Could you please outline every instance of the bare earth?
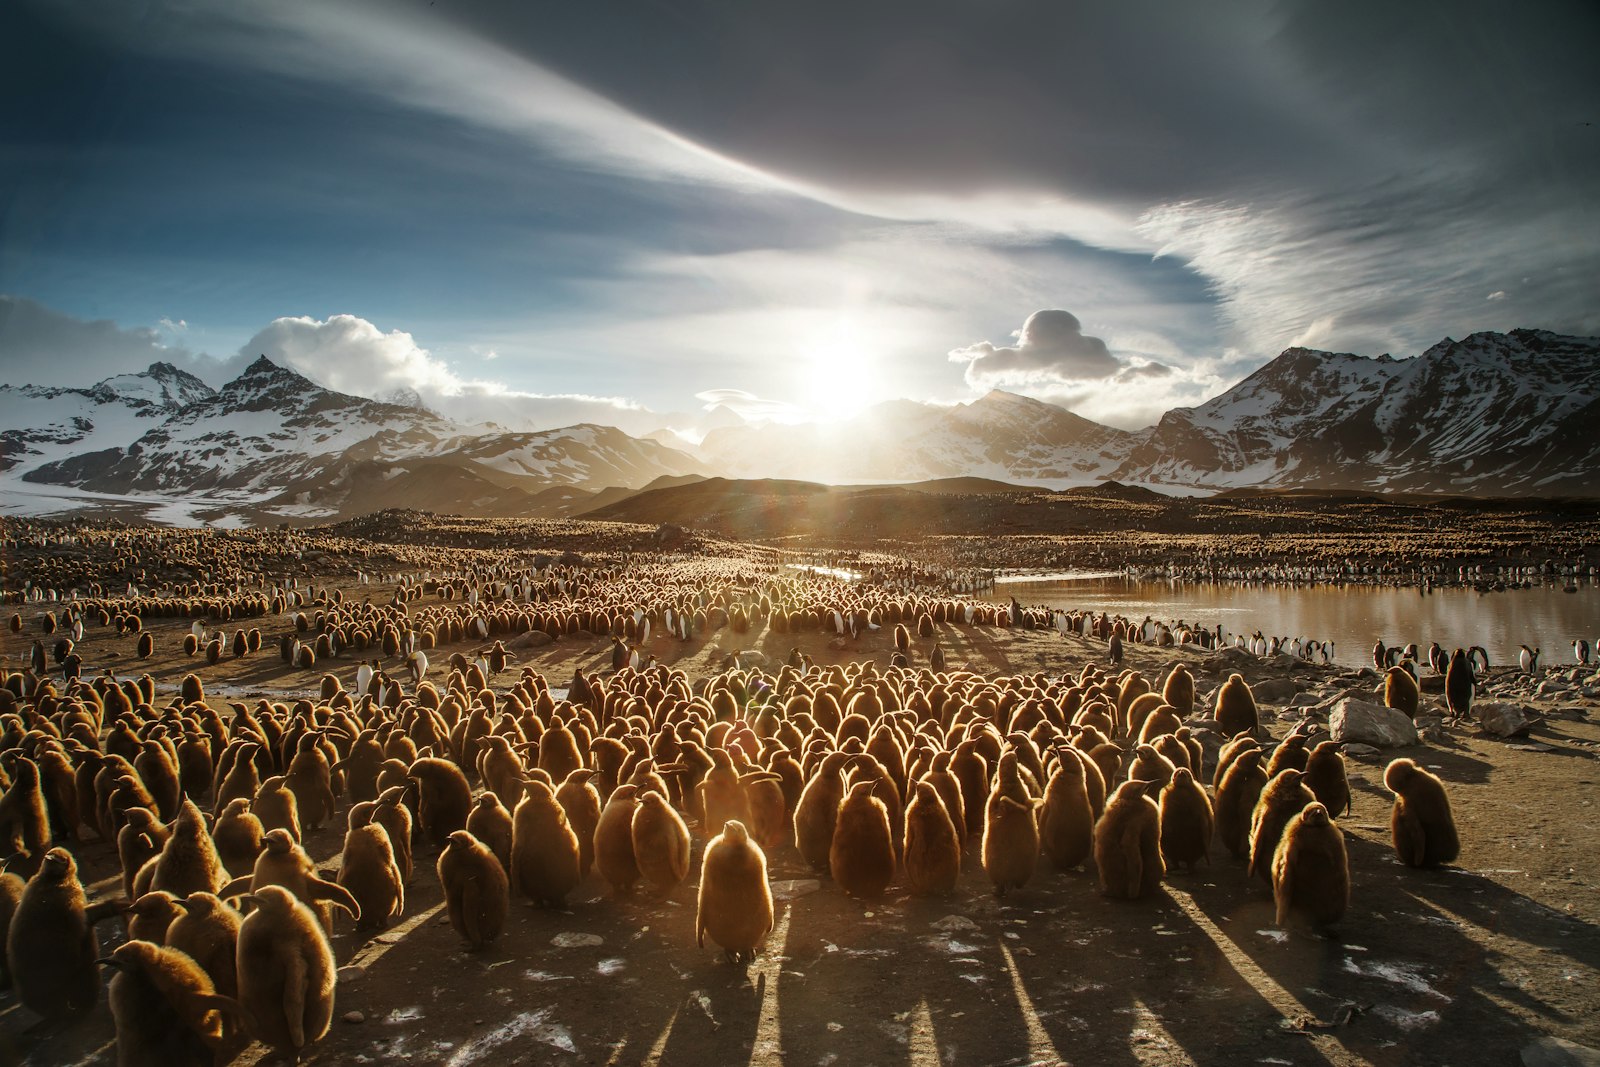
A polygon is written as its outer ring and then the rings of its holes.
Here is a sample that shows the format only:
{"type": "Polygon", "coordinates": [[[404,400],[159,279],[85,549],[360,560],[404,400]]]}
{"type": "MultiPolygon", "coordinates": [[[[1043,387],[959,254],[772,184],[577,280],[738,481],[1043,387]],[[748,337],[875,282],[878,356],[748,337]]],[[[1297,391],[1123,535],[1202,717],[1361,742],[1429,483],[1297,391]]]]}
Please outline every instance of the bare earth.
{"type": "MultiPolygon", "coordinates": [[[[344,972],[332,1032],[307,1055],[308,1063],[863,1064],[1494,1064],[1579,1062],[1518,1059],[1531,1043],[1549,1036],[1600,1048],[1600,847],[1594,802],[1600,734],[1595,700],[1564,696],[1541,706],[1558,714],[1510,744],[1451,729],[1445,741],[1349,761],[1356,808],[1343,822],[1351,857],[1354,900],[1335,940],[1276,929],[1269,892],[1215,844],[1209,870],[1171,874],[1158,900],[1129,904],[1100,898],[1092,871],[1040,869],[1024,889],[997,900],[970,845],[959,889],[950,899],[913,900],[900,888],[867,905],[814,878],[790,845],[768,857],[780,898],[777,926],[754,966],[738,967],[694,943],[695,887],[704,835],[695,827],[696,862],[687,882],[668,899],[616,898],[594,873],[561,912],[514,903],[506,935],[486,952],[469,955],[444,919],[432,853],[420,847],[403,921],[375,937],[340,926],[333,943],[344,972]],[[1458,866],[1427,873],[1399,866],[1388,843],[1389,796],[1380,783],[1384,763],[1398,754],[1414,757],[1448,782],[1464,845],[1458,866]]],[[[1101,645],[1048,632],[941,626],[949,662],[988,674],[1076,671],[1101,645]]],[[[685,646],[660,638],[656,653],[695,678],[717,672],[734,649],[758,648],[779,664],[794,644],[823,664],[867,658],[886,665],[892,648],[887,630],[832,652],[822,636],[719,631],[685,646]]],[[[52,1030],[0,995],[0,1063],[114,1063],[111,1015],[103,1002],[85,1024],[52,1030]]],[[[80,646],[87,668],[152,673],[165,694],[196,664],[177,651],[185,623],[156,620],[157,657],[135,661],[132,639],[97,627],[80,646]]],[[[203,671],[211,702],[309,692],[321,674],[284,668],[272,650],[203,671]]],[[[497,683],[507,686],[526,662],[562,686],[575,667],[608,668],[610,642],[587,634],[529,652],[497,683]]],[[[75,848],[94,897],[115,893],[113,849],[92,841],[75,848]]],[[[307,836],[306,847],[324,868],[336,866],[341,820],[307,836]]],[[[1173,651],[1130,646],[1128,663],[1152,675],[1172,662],[1173,651]]],[[[1335,692],[1332,670],[1301,668],[1292,675],[1302,689],[1335,692]]],[[[5,663],[14,670],[37,632],[0,638],[5,663]]],[[[102,946],[122,937],[119,922],[101,924],[102,946]]],[[[1221,679],[1200,670],[1202,698],[1221,679]]],[[[265,1051],[253,1046],[236,1063],[259,1062],[265,1051]]],[[[353,662],[333,666],[349,685],[353,662]]]]}

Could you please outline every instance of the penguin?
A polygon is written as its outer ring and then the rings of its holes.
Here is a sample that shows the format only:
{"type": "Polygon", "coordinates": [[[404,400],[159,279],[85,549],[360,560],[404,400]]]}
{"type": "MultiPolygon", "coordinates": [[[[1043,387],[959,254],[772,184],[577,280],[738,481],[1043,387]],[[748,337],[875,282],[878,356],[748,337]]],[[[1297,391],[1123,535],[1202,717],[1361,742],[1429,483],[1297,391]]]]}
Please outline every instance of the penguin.
{"type": "Polygon", "coordinates": [[[1342,832],[1323,804],[1313,802],[1291,818],[1284,828],[1271,864],[1271,878],[1276,908],[1276,925],[1286,928],[1292,915],[1299,913],[1319,928],[1335,924],[1343,917],[1349,905],[1350,883],[1348,856],[1342,832]]]}
{"type": "Polygon", "coordinates": [[[196,892],[216,893],[228,882],[228,874],[200,810],[192,800],[184,799],[169,835],[155,863],[149,889],[170,892],[179,898],[196,892]]]}
{"type": "Polygon", "coordinates": [[[220,861],[224,869],[231,871],[253,869],[255,861],[261,850],[266,831],[260,821],[249,809],[250,802],[242,797],[229,802],[217,820],[211,836],[220,861]]]}
{"type": "Polygon", "coordinates": [[[883,801],[873,794],[877,781],[861,781],[854,784],[840,803],[829,853],[829,867],[836,882],[848,895],[870,900],[880,898],[894,877],[896,864],[895,851],[888,811],[883,801]]]}
{"type": "Polygon", "coordinates": [[[1341,816],[1353,810],[1351,790],[1349,786],[1345,762],[1342,753],[1342,743],[1325,739],[1310,752],[1305,770],[1304,782],[1331,816],[1341,816]]]}
{"type": "Polygon", "coordinates": [[[406,769],[408,778],[417,783],[418,802],[416,816],[423,836],[436,848],[443,848],[454,831],[465,827],[472,805],[471,788],[464,774],[453,762],[436,757],[424,757],[416,760],[406,769]]]}
{"type": "Polygon", "coordinates": [[[916,782],[912,798],[906,809],[903,851],[907,889],[915,896],[946,894],[953,890],[959,877],[961,862],[961,838],[938,789],[928,779],[916,782]]]}
{"type": "Polygon", "coordinates": [[[1222,779],[1231,765],[1243,751],[1261,748],[1260,743],[1252,733],[1244,732],[1235,736],[1223,744],[1219,751],[1211,783],[1214,790],[1220,787],[1222,779]]]}
{"type": "Polygon", "coordinates": [[[452,833],[437,862],[437,871],[444,893],[448,917],[453,928],[467,942],[469,951],[477,951],[496,940],[503,930],[509,911],[510,896],[509,881],[504,869],[490,848],[465,829],[452,833]]]}
{"type": "Polygon", "coordinates": [[[1574,660],[1577,665],[1587,667],[1590,662],[1590,656],[1591,646],[1586,639],[1580,638],[1573,641],[1573,650],[1574,660]]]}
{"type": "Polygon", "coordinates": [[[1431,867],[1454,862],[1460,851],[1459,839],[1445,786],[1439,778],[1409,759],[1403,758],[1392,761],[1385,770],[1384,783],[1395,795],[1391,816],[1391,832],[1396,853],[1401,862],[1412,867],[1431,867]]]}
{"type": "Polygon", "coordinates": [[[9,843],[8,854],[20,853],[36,862],[44,853],[51,841],[49,817],[40,781],[38,764],[25,757],[18,757],[8,762],[12,777],[11,785],[0,798],[0,841],[9,843]]]}
{"type": "Polygon", "coordinates": [[[579,842],[551,787],[538,779],[529,779],[524,797],[513,814],[512,868],[508,872],[511,891],[540,905],[560,907],[581,878],[579,842]]]}
{"type": "Polygon", "coordinates": [[[1040,840],[1033,801],[1021,802],[1012,796],[997,792],[991,798],[985,813],[985,829],[981,847],[982,864],[992,883],[997,897],[1004,895],[1008,889],[1020,889],[1030,880],[1036,868],[1040,849],[1040,840]]]}
{"type": "Polygon", "coordinates": [[[0,989],[9,989],[11,985],[11,977],[7,968],[4,947],[8,938],[12,920],[26,887],[24,880],[16,874],[0,871],[0,989]]]}
{"type": "Polygon", "coordinates": [[[1105,812],[1095,827],[1094,853],[1102,894],[1113,898],[1136,900],[1157,892],[1166,872],[1160,850],[1160,819],[1158,806],[1147,794],[1155,783],[1131,779],[1122,783],[1108,800],[1105,812]]]}
{"type": "Polygon", "coordinates": [[[503,868],[509,867],[513,836],[513,817],[495,793],[486,791],[478,796],[466,823],[465,830],[477,841],[490,849],[503,868]]]}
{"type": "Polygon", "coordinates": [[[1372,653],[1372,659],[1375,669],[1381,672],[1386,670],[1390,665],[1389,650],[1381,639],[1375,643],[1372,653]]]}
{"type": "Polygon", "coordinates": [[[1046,785],[1043,801],[1039,811],[1039,834],[1042,851],[1059,870],[1070,870],[1084,863],[1092,851],[1095,815],[1086,780],[1086,763],[1065,745],[1058,749],[1058,760],[1046,785]]]}
{"type": "Polygon", "coordinates": [[[1526,644],[1522,644],[1519,659],[1519,665],[1524,674],[1534,675],[1538,670],[1538,661],[1541,649],[1531,649],[1526,644]]]}
{"type": "Polygon", "coordinates": [[[1271,884],[1272,874],[1271,863],[1284,827],[1290,819],[1316,800],[1315,796],[1303,782],[1304,772],[1290,768],[1270,777],[1263,789],[1252,814],[1250,823],[1248,872],[1271,884]]]}
{"type": "Polygon", "coordinates": [[[730,821],[707,845],[703,856],[697,908],[696,933],[697,945],[703,949],[707,935],[724,950],[725,957],[733,963],[748,963],[774,926],[773,899],[768,881],[766,857],[758,845],[751,841],[745,827],[736,821],[730,821]]]}
{"type": "Polygon", "coordinates": [[[211,892],[196,892],[177,902],[181,912],[167,929],[166,946],[185,953],[205,970],[218,994],[230,997],[237,996],[236,954],[241,915],[211,892]]]}
{"type": "Polygon", "coordinates": [[[801,856],[812,869],[820,872],[828,870],[838,811],[843,798],[843,769],[852,757],[844,752],[831,752],[826,755],[803,789],[795,811],[795,844],[801,856]]]}
{"type": "Polygon", "coordinates": [[[1458,647],[1452,654],[1445,673],[1445,690],[1446,704],[1453,720],[1469,718],[1476,684],[1475,674],[1466,651],[1458,647]]]}
{"type": "Polygon", "coordinates": [[[1170,869],[1181,863],[1192,872],[1198,860],[1205,859],[1209,863],[1209,848],[1214,833],[1215,819],[1210,799],[1187,768],[1180,767],[1174,771],[1171,781],[1161,790],[1159,802],[1160,828],[1160,848],[1165,865],[1170,869]]]}
{"type": "Polygon", "coordinates": [[[97,943],[73,856],[62,848],[47,850],[39,870],[28,881],[9,925],[6,948],[7,967],[17,999],[28,1009],[51,1020],[71,1019],[83,1016],[93,1008],[98,995],[97,943]]]}
{"type": "Polygon", "coordinates": [[[1216,817],[1216,833],[1235,859],[1247,858],[1250,853],[1250,831],[1254,809],[1268,780],[1262,767],[1263,752],[1258,748],[1242,750],[1229,766],[1218,787],[1214,809],[1216,817]]]}
{"type": "Polygon", "coordinates": [[[335,994],[336,974],[334,954],[321,924],[311,909],[282,885],[266,885],[252,891],[246,899],[256,907],[241,922],[237,950],[238,999],[247,1031],[256,1040],[298,1061],[307,1047],[325,1036],[332,1021],[335,994]]]}
{"type": "Polygon", "coordinates": [[[119,1067],[209,1067],[222,1058],[219,1053],[224,1043],[224,1016],[215,1008],[216,990],[208,974],[184,952],[138,939],[121,944],[108,956],[96,961],[115,971],[108,986],[109,1000],[116,1028],[117,1060],[119,1067]]]}
{"type": "Polygon", "coordinates": [[[269,831],[264,840],[264,848],[256,860],[252,874],[236,878],[216,894],[225,900],[248,893],[255,893],[267,886],[282,886],[309,906],[326,905],[317,912],[325,925],[331,921],[331,906],[342,907],[359,921],[361,917],[359,904],[345,887],[320,877],[306,851],[282,828],[269,831]]]}
{"type": "Polygon", "coordinates": [[[153,891],[145,893],[128,905],[125,912],[129,939],[148,941],[159,945],[164,944],[168,928],[181,912],[176,897],[167,892],[153,891]]]}
{"type": "Polygon", "coordinates": [[[593,769],[581,767],[569,773],[556,790],[556,798],[563,808],[580,843],[580,878],[586,878],[594,863],[594,835],[602,810],[601,796],[593,781],[598,772],[593,769]]]}
{"type": "Polygon", "coordinates": [[[594,863],[600,874],[611,886],[615,894],[630,893],[641,876],[633,843],[632,828],[633,816],[638,805],[637,786],[625,782],[613,791],[601,813],[593,834],[594,863]]]}
{"type": "Polygon", "coordinates": [[[1241,674],[1233,673],[1216,692],[1213,716],[1219,724],[1219,730],[1224,736],[1234,737],[1243,732],[1253,732],[1259,727],[1259,712],[1252,690],[1241,674]]]}
{"type": "Polygon", "coordinates": [[[1120,635],[1114,632],[1108,638],[1107,653],[1107,662],[1112,666],[1120,666],[1124,657],[1123,642],[1120,635]]]}
{"type": "Polygon", "coordinates": [[[359,911],[358,928],[383,928],[404,912],[405,894],[402,875],[386,830],[375,822],[349,828],[345,837],[337,883],[345,888],[357,902],[359,911]]]}
{"type": "Polygon", "coordinates": [[[1386,706],[1401,712],[1414,720],[1420,712],[1420,690],[1416,679],[1411,672],[1400,666],[1389,667],[1386,673],[1384,689],[1384,702],[1386,706]]]}
{"type": "Polygon", "coordinates": [[[1283,770],[1290,769],[1303,771],[1308,758],[1306,747],[1308,737],[1297,725],[1273,750],[1268,760],[1265,771],[1269,781],[1283,770]]]}
{"type": "Polygon", "coordinates": [[[690,837],[688,829],[682,818],[668,803],[663,795],[653,789],[639,797],[631,819],[631,835],[634,855],[642,880],[664,899],[687,878],[690,860],[690,837]]]}

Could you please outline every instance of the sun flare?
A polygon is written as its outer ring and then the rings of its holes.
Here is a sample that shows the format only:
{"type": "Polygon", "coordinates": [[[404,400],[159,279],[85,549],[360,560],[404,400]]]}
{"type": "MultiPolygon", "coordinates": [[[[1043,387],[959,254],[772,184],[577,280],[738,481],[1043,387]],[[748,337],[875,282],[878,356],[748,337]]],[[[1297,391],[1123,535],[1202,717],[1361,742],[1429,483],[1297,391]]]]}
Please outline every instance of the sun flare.
{"type": "Polygon", "coordinates": [[[850,416],[879,400],[883,394],[883,384],[878,369],[878,360],[869,343],[847,323],[841,323],[827,333],[801,348],[797,362],[797,386],[796,403],[820,421],[850,416]]]}

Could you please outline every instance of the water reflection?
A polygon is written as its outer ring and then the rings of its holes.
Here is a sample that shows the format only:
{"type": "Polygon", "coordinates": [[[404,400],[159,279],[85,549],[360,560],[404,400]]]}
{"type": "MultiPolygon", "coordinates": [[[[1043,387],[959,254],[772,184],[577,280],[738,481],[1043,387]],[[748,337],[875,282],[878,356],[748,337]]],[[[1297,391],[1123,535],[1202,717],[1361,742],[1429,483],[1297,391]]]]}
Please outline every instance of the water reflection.
{"type": "Polygon", "coordinates": [[[1373,643],[1381,638],[1389,646],[1416,641],[1424,650],[1432,640],[1446,647],[1483,645],[1495,666],[1515,662],[1522,643],[1542,648],[1541,666],[1572,664],[1572,642],[1581,636],[1594,645],[1600,637],[1600,590],[1586,582],[1576,593],[1565,592],[1560,584],[1482,594],[1468,588],[1443,588],[1424,594],[1416,588],[1305,586],[1143,580],[1114,576],[1097,576],[1068,580],[1008,580],[997,586],[990,599],[1067,609],[1102,610],[1139,619],[1148,615],[1162,621],[1181,620],[1206,629],[1221,625],[1225,632],[1334,641],[1334,661],[1348,665],[1369,664],[1373,643]]]}

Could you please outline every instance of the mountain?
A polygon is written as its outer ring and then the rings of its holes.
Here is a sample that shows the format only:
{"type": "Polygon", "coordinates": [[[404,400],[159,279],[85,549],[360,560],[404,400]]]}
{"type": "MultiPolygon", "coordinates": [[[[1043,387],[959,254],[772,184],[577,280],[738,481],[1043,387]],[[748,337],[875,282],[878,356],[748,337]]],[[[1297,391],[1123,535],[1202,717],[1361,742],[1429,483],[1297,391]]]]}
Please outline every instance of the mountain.
{"type": "Polygon", "coordinates": [[[707,467],[734,478],[808,479],[832,484],[903,483],[955,477],[975,477],[1046,484],[1082,484],[1104,478],[1124,460],[1136,440],[1135,435],[1092,422],[1055,405],[997,390],[965,405],[943,406],[901,400],[885,402],[839,422],[800,425],[768,424],[715,428],[702,441],[698,452],[707,467]]]}
{"type": "Polygon", "coordinates": [[[1568,337],[1533,329],[1477,334],[1458,341],[1447,338],[1417,357],[1398,359],[1291,348],[1223,394],[1199,406],[1169,410],[1112,474],[1118,480],[1222,489],[1247,486],[1480,495],[1593,495],[1600,466],[1600,442],[1591,431],[1600,415],[1600,339],[1568,337]]]}
{"type": "Polygon", "coordinates": [[[198,378],[167,363],[156,362],[143,372],[113,376],[87,388],[53,388],[28,385],[0,385],[0,450],[0,472],[19,467],[30,468],[85,450],[91,451],[133,439],[185,407],[212,397],[215,391],[198,378]]]}
{"type": "Polygon", "coordinates": [[[5,439],[11,460],[7,476],[38,486],[65,487],[83,495],[200,501],[215,513],[245,514],[256,521],[294,517],[329,517],[400,505],[437,511],[511,516],[539,514],[531,495],[555,486],[577,486],[593,492],[610,485],[642,486],[663,475],[699,474],[693,458],[655,442],[635,439],[612,427],[580,425],[533,433],[511,433],[453,423],[417,405],[370,400],[324,388],[262,356],[218,391],[161,363],[140,375],[119,376],[85,390],[0,389],[0,415],[36,407],[41,417],[7,424],[31,426],[5,439]]]}

